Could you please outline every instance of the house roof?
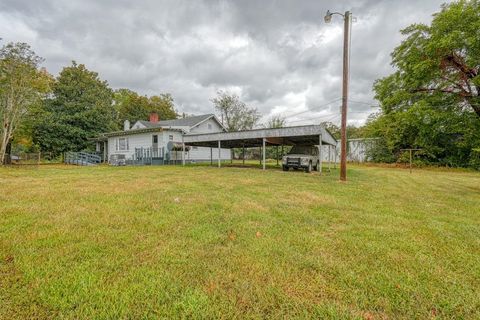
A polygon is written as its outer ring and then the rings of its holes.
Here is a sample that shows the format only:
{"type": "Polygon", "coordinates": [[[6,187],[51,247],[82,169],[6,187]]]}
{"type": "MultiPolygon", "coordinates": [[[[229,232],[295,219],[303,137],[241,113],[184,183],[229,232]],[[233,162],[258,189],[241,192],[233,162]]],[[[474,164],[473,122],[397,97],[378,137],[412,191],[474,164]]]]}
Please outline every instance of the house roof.
{"type": "Polygon", "coordinates": [[[143,133],[152,132],[160,132],[165,130],[174,131],[178,131],[183,132],[183,130],[181,129],[170,128],[166,129],[161,127],[150,127],[152,128],[131,129],[132,130],[120,131],[110,132],[101,134],[100,136],[95,139],[92,140],[95,140],[102,141],[109,137],[120,136],[130,135],[143,133]]]}
{"type": "Polygon", "coordinates": [[[148,121],[143,121],[141,120],[137,121],[146,127],[144,128],[127,130],[125,131],[119,131],[104,133],[98,137],[91,140],[100,141],[105,141],[108,137],[129,135],[141,133],[168,130],[173,130],[184,131],[179,128],[171,128],[174,127],[187,127],[192,128],[213,117],[221,126],[225,129],[215,116],[214,114],[205,114],[203,115],[193,116],[184,118],[167,120],[158,121],[157,123],[152,123],[148,121]]]}
{"type": "Polygon", "coordinates": [[[191,127],[195,126],[199,123],[204,121],[212,117],[214,117],[214,114],[205,114],[203,115],[193,116],[184,118],[158,121],[157,123],[152,123],[148,121],[144,121],[140,120],[139,122],[147,128],[168,127],[172,126],[173,127],[181,126],[184,127],[191,127]]]}

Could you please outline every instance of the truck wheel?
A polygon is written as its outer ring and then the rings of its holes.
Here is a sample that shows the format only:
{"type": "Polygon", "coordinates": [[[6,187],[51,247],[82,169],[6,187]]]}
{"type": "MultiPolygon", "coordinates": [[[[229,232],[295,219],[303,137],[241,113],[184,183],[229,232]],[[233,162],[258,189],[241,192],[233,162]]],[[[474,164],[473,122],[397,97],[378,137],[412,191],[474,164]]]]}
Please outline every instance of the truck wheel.
{"type": "Polygon", "coordinates": [[[305,172],[308,173],[310,173],[312,170],[312,164],[310,161],[308,165],[305,169],[305,172]]]}
{"type": "Polygon", "coordinates": [[[283,171],[289,171],[289,167],[284,165],[282,167],[283,171]]]}

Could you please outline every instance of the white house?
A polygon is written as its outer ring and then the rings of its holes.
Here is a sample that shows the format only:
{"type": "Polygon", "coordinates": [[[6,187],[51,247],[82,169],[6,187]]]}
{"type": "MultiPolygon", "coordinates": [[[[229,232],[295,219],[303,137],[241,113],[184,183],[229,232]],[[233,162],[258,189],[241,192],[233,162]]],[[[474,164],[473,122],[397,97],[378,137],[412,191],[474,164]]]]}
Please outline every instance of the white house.
{"type": "MultiPolygon", "coordinates": [[[[208,114],[188,117],[170,120],[159,120],[157,113],[151,113],[149,121],[138,120],[130,128],[130,123],[125,121],[123,131],[119,131],[106,133],[97,139],[97,152],[103,152],[104,159],[108,159],[108,163],[115,164],[129,163],[132,164],[160,164],[177,163],[182,161],[183,144],[183,135],[191,133],[207,133],[226,132],[225,128],[214,114],[208,114]]],[[[186,162],[202,162],[206,161],[217,160],[219,152],[217,148],[199,147],[186,147],[184,156],[186,162]]],[[[220,153],[221,160],[231,160],[231,155],[230,149],[222,149],[220,153]]]]}

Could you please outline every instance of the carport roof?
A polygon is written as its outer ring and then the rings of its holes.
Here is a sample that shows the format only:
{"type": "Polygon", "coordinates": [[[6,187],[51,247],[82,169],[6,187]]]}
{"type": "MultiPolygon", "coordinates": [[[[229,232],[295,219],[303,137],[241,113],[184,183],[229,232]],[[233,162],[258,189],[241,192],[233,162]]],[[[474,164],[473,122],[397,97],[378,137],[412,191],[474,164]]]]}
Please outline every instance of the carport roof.
{"type": "Polygon", "coordinates": [[[267,129],[260,129],[241,131],[195,134],[188,134],[183,137],[185,144],[191,146],[218,147],[218,140],[223,148],[231,148],[252,147],[261,146],[263,142],[263,138],[266,138],[266,145],[319,145],[320,135],[322,139],[322,144],[332,145],[336,145],[336,140],[322,125],[309,125],[305,126],[301,126],[267,129]]]}

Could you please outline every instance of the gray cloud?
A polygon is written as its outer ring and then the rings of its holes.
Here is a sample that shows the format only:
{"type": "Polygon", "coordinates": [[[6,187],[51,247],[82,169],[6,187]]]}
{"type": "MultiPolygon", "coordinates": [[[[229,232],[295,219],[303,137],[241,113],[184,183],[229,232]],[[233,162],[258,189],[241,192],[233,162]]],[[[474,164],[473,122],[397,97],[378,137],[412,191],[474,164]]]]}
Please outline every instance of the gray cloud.
{"type": "Polygon", "coordinates": [[[356,18],[353,28],[351,62],[350,111],[350,124],[361,124],[374,109],[368,104],[375,105],[371,88],[374,80],[388,74],[391,70],[389,54],[402,39],[399,30],[415,22],[428,22],[441,5],[442,0],[418,1],[375,1],[371,0],[332,2],[315,0],[293,1],[258,1],[254,0],[236,1],[207,0],[203,1],[125,1],[49,1],[5,0],[0,3],[0,35],[4,43],[10,41],[24,41],[29,43],[37,53],[46,59],[45,65],[51,73],[56,74],[72,60],[82,63],[108,81],[113,88],[127,87],[144,94],[172,93],[179,112],[204,113],[214,111],[210,100],[217,90],[229,90],[238,94],[248,104],[257,108],[267,118],[274,114],[283,114],[293,124],[312,123],[327,120],[338,122],[339,101],[325,104],[341,96],[342,22],[337,16],[328,26],[322,20],[327,9],[338,11],[352,10],[356,18]],[[311,111],[295,116],[289,116],[306,110],[311,111]]]}

